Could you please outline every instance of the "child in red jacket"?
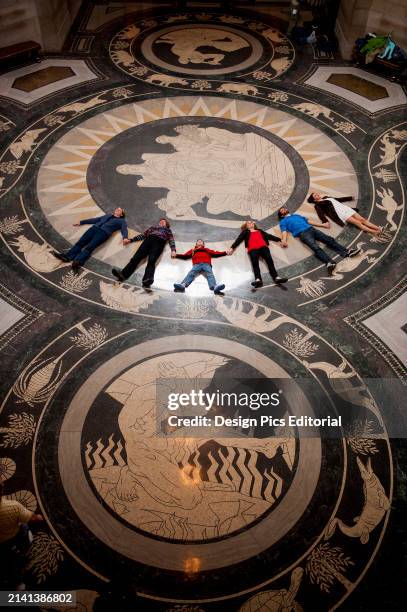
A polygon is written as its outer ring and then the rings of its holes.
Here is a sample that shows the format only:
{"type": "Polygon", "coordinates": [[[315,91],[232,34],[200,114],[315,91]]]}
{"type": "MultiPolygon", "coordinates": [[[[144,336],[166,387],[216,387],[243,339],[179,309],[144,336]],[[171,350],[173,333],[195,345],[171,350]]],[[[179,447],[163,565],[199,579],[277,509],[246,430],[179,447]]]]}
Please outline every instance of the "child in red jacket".
{"type": "Polygon", "coordinates": [[[220,294],[226,286],[223,284],[217,284],[212,270],[211,259],[215,257],[222,257],[227,255],[226,251],[216,251],[206,248],[203,240],[199,239],[193,248],[183,254],[177,254],[175,258],[187,260],[192,258],[193,266],[181,283],[174,283],[174,292],[185,292],[185,288],[188,287],[201,273],[207,280],[209,289],[216,294],[220,294]]]}

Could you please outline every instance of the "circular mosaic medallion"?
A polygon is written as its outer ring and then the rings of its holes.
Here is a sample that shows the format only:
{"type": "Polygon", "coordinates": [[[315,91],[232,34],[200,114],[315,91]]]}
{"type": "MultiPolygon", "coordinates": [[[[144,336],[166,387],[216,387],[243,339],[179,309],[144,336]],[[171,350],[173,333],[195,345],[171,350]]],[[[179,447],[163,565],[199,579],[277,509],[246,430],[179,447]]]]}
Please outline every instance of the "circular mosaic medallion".
{"type": "MultiPolygon", "coordinates": [[[[209,97],[201,98],[183,97],[166,100],[161,99],[123,105],[111,111],[99,113],[67,132],[48,152],[38,173],[37,192],[42,210],[57,232],[74,242],[84,230],[72,230],[72,224],[83,218],[100,215],[119,205],[125,207],[130,230],[139,233],[163,216],[169,217],[180,253],[200,236],[213,248],[228,248],[239,232],[241,224],[249,217],[256,219],[264,229],[277,233],[277,209],[284,204],[307,215],[314,209],[305,201],[309,190],[323,188],[328,194],[340,190],[345,174],[349,191],[357,195],[357,178],[349,159],[336,143],[318,129],[284,111],[266,107],[250,102],[227,101],[209,97]],[[76,178],[67,181],[67,174],[74,171],[76,178]]],[[[249,279],[251,275],[250,263],[242,249],[234,258],[217,261],[220,274],[228,268],[229,286],[242,282],[242,268],[249,279]]],[[[129,250],[123,249],[120,236],[116,235],[104,246],[94,253],[94,257],[115,265],[126,265],[129,250]]],[[[310,251],[297,240],[286,250],[275,248],[273,255],[280,267],[310,257],[310,251]]],[[[169,270],[159,265],[156,277],[157,287],[167,288],[169,270]]],[[[336,225],[332,232],[337,234],[343,229],[336,225]]]]}
{"type": "MultiPolygon", "coordinates": [[[[361,405],[370,395],[348,363],[320,337],[297,322],[274,311],[274,328],[269,338],[240,329],[241,343],[224,327],[213,328],[214,335],[195,334],[191,325],[184,335],[172,335],[170,322],[156,320],[165,335],[152,340],[141,339],[140,332],[129,331],[105,342],[106,330],[85,323],[58,340],[34,365],[35,371],[53,355],[53,385],[62,377],[63,383],[43,411],[36,437],[35,455],[49,466],[48,479],[36,479],[36,489],[43,510],[61,542],[78,561],[97,574],[109,578],[113,567],[120,566],[122,574],[130,576],[138,569],[140,592],[149,590],[160,567],[163,598],[205,599],[205,571],[217,571],[217,583],[211,591],[211,599],[243,596],[302,565],[317,574],[317,559],[336,550],[353,561],[342,568],[339,584],[351,590],[374,553],[374,544],[382,534],[391,491],[388,446],[375,401],[361,405]],[[284,429],[275,436],[270,431],[245,434],[238,426],[236,437],[222,437],[222,428],[211,431],[201,438],[160,436],[161,422],[157,415],[157,381],[205,380],[205,385],[216,387],[230,377],[272,379],[290,400],[280,406],[280,412],[313,416],[336,415],[330,399],[332,391],[343,398],[345,422],[357,414],[356,425],[369,415],[369,426],[379,433],[375,440],[360,439],[360,431],[345,438],[308,437],[284,429]],[[369,478],[382,493],[383,509],[369,526],[372,547],[353,546],[352,538],[367,538],[361,529],[347,530],[348,518],[364,505],[363,482],[369,478]],[[300,372],[294,344],[306,338],[309,352],[323,350],[323,361],[303,361],[300,372]],[[98,338],[101,346],[83,358],[83,339],[98,338]],[[326,384],[326,373],[340,370],[346,378],[326,384]],[[194,580],[178,587],[173,574],[193,575],[194,580]],[[309,378],[310,385],[296,384],[291,375],[309,378]],[[239,588],[231,579],[239,567],[239,588]],[[352,394],[352,389],[363,389],[363,397],[352,394]]],[[[342,595],[339,587],[328,591],[330,606],[342,595]]],[[[242,303],[241,313],[251,305],[242,303]]]]}
{"type": "MultiPolygon", "coordinates": [[[[214,89],[225,75],[251,77],[256,81],[269,81],[280,76],[287,71],[293,62],[295,54],[292,44],[284,34],[264,23],[255,20],[209,13],[201,16],[200,23],[196,23],[196,16],[163,16],[151,22],[141,21],[133,23],[114,35],[110,43],[109,51],[111,59],[117,67],[134,77],[144,80],[152,84],[198,89],[214,89]]],[[[242,93],[254,93],[256,88],[243,83],[236,86],[242,88],[242,93]]],[[[220,90],[229,84],[220,84],[220,90]]]]}
{"type": "Polygon", "coordinates": [[[263,49],[259,41],[253,35],[225,26],[219,27],[191,25],[165,28],[147,36],[141,45],[141,53],[153,64],[163,69],[175,71],[190,75],[220,75],[227,74],[234,70],[243,70],[259,61],[263,53],[263,49]]]}

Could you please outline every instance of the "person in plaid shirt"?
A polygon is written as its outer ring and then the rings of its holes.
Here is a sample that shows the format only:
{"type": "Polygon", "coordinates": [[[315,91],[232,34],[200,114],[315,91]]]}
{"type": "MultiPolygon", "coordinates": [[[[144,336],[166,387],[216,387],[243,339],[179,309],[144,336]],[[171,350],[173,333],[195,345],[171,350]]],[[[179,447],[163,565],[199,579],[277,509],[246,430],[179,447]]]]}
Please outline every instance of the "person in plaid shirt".
{"type": "Polygon", "coordinates": [[[158,224],[150,227],[142,233],[130,239],[130,242],[143,241],[139,248],[127,264],[122,270],[112,269],[112,273],[118,281],[122,282],[126,280],[133,274],[137,267],[144,259],[148,258],[142,282],[143,287],[149,288],[154,282],[155,267],[158,259],[161,255],[167,242],[169,242],[171,253],[171,257],[176,258],[176,248],[174,238],[171,230],[169,221],[165,218],[161,218],[158,224]]]}

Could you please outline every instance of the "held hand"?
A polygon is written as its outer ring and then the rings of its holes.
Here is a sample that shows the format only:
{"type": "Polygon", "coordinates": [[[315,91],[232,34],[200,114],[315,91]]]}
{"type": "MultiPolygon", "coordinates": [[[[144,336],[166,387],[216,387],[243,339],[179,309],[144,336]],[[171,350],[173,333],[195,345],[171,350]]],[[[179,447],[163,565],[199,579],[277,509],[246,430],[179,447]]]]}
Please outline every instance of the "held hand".
{"type": "Polygon", "coordinates": [[[124,238],[123,241],[123,245],[127,245],[131,243],[131,240],[127,238],[124,238]]]}
{"type": "Polygon", "coordinates": [[[171,251],[171,258],[176,258],[176,251],[171,251]]]}
{"type": "Polygon", "coordinates": [[[287,248],[288,246],[288,245],[287,241],[281,241],[280,244],[281,248],[287,248]]]}
{"type": "Polygon", "coordinates": [[[234,251],[232,250],[234,249],[230,248],[226,250],[226,252],[228,256],[232,255],[234,251]]]}

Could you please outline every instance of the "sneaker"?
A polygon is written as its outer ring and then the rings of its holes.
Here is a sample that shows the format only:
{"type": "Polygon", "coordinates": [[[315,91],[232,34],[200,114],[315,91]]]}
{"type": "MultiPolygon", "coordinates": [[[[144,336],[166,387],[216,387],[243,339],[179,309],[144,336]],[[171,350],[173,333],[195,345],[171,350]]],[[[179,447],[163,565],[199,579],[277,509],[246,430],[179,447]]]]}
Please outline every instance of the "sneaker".
{"type": "Polygon", "coordinates": [[[332,276],[334,271],[336,267],[336,263],[332,262],[329,262],[326,267],[327,267],[327,270],[330,276],[332,276]]]}
{"type": "Polygon", "coordinates": [[[220,294],[225,288],[225,284],[218,284],[220,285],[216,285],[214,289],[214,294],[220,294]]]}
{"type": "Polygon", "coordinates": [[[177,292],[185,292],[185,286],[179,283],[174,283],[174,291],[177,292]]]}
{"type": "Polygon", "coordinates": [[[278,276],[277,276],[273,278],[273,279],[276,284],[282,284],[287,282],[288,280],[288,278],[282,278],[278,276]]]}
{"type": "Polygon", "coordinates": [[[65,254],[54,251],[52,251],[52,255],[58,259],[66,263],[70,261],[70,260],[65,254]]]}
{"type": "Polygon", "coordinates": [[[263,284],[262,280],[258,279],[254,280],[256,281],[251,282],[251,285],[255,288],[259,288],[263,286],[263,284]]]}
{"type": "Polygon", "coordinates": [[[125,280],[125,279],[119,270],[115,269],[112,269],[111,272],[114,277],[120,282],[124,282],[125,280]]]}
{"type": "Polygon", "coordinates": [[[147,279],[142,281],[142,286],[145,288],[150,288],[153,283],[153,279],[147,279]]]}
{"type": "Polygon", "coordinates": [[[361,249],[359,248],[352,248],[348,251],[347,256],[348,257],[354,257],[360,253],[361,251],[361,249]]]}
{"type": "Polygon", "coordinates": [[[72,262],[72,270],[76,273],[78,273],[80,268],[81,268],[81,263],[79,261],[75,260],[73,261],[72,262]]]}

